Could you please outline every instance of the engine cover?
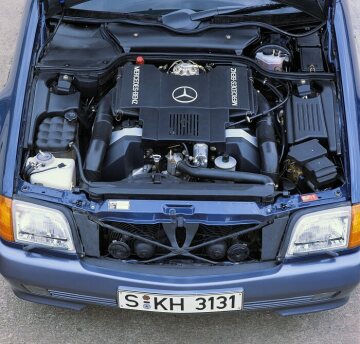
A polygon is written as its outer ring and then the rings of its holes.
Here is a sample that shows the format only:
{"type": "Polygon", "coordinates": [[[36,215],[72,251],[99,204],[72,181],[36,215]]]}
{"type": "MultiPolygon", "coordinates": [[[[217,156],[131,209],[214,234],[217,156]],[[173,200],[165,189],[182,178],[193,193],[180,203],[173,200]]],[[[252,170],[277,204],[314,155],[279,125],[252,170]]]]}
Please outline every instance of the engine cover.
{"type": "Polygon", "coordinates": [[[139,114],[139,118],[143,126],[143,140],[154,141],[181,141],[202,142],[215,144],[226,142],[225,127],[229,120],[230,113],[254,113],[257,107],[256,94],[251,82],[251,71],[245,66],[219,66],[201,75],[183,77],[166,73],[160,70],[155,65],[136,65],[128,64],[120,70],[119,77],[115,92],[113,107],[115,113],[120,114],[126,109],[136,110],[139,114]]]}

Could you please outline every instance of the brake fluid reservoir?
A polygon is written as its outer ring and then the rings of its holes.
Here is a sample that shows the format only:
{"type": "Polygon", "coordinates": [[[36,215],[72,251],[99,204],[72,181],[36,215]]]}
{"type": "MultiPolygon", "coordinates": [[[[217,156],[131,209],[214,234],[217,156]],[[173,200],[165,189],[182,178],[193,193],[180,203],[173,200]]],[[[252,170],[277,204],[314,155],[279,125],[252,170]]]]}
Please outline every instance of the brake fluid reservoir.
{"type": "Polygon", "coordinates": [[[282,47],[274,45],[268,45],[260,48],[256,53],[255,58],[259,65],[266,70],[273,72],[273,71],[278,72],[283,72],[285,63],[290,63],[290,52],[286,49],[282,47]]]}
{"type": "Polygon", "coordinates": [[[28,159],[27,164],[33,167],[30,171],[29,175],[30,183],[56,189],[65,190],[71,190],[76,183],[75,166],[75,161],[72,159],[65,159],[55,158],[51,153],[45,152],[40,152],[34,157],[28,159]]]}

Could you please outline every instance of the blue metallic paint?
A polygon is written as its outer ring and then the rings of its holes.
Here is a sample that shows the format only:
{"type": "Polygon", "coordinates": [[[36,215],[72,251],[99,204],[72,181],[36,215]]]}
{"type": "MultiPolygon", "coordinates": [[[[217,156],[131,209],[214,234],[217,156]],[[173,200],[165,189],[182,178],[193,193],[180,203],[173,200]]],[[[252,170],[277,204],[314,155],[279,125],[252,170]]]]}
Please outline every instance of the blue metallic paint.
{"type": "Polygon", "coordinates": [[[359,134],[360,124],[359,116],[360,112],[360,87],[358,59],[355,45],[352,39],[354,36],[353,29],[351,25],[350,9],[350,5],[349,1],[337,2],[335,14],[334,18],[334,22],[337,39],[339,61],[339,65],[341,69],[341,75],[343,90],[347,127],[347,140],[349,144],[347,146],[349,155],[348,159],[350,166],[351,191],[352,203],[360,203],[360,181],[358,177],[360,172],[360,138],[359,134]]]}
{"type": "MultiPolygon", "coordinates": [[[[345,303],[350,292],[360,280],[360,251],[355,251],[350,254],[329,259],[315,258],[311,260],[290,262],[252,273],[233,270],[230,274],[216,270],[206,273],[196,270],[195,277],[192,271],[166,270],[160,268],[155,272],[127,264],[117,269],[96,266],[85,260],[69,259],[41,254],[30,254],[0,242],[0,271],[10,281],[19,297],[53,305],[79,308],[89,300],[114,300],[118,286],[147,290],[187,291],[192,292],[198,290],[217,291],[229,288],[245,288],[245,301],[249,309],[259,309],[261,302],[271,308],[283,307],[279,312],[285,315],[331,309],[345,303]],[[56,291],[53,298],[34,295],[24,289],[23,284],[38,286],[56,291]],[[338,295],[332,299],[306,302],[307,298],[315,294],[341,291],[338,295]],[[65,297],[66,293],[79,295],[79,300],[74,296],[65,297]],[[301,298],[301,303],[295,303],[294,298],[301,298]],[[58,299],[61,293],[63,300],[58,299]]],[[[14,192],[23,197],[30,197],[90,212],[107,219],[112,218],[117,221],[144,222],[168,221],[170,208],[194,221],[202,221],[211,224],[218,224],[224,221],[238,221],[251,217],[259,221],[270,215],[283,213],[306,207],[343,202],[348,199],[348,191],[346,187],[333,191],[322,192],[320,201],[309,204],[302,203],[297,196],[287,199],[279,199],[274,206],[260,207],[254,203],[204,202],[131,201],[131,212],[108,213],[107,203],[93,203],[88,201],[84,195],[47,189],[22,182],[15,186],[14,182],[17,166],[17,149],[22,115],[24,107],[28,79],[33,57],[34,42],[43,35],[36,32],[41,23],[36,0],[27,2],[22,32],[14,64],[14,68],[6,88],[0,96],[0,162],[0,193],[11,198],[14,192]]],[[[360,81],[355,49],[351,41],[352,31],[350,24],[350,2],[346,0],[337,2],[334,20],[339,50],[339,63],[344,91],[344,98],[347,121],[347,135],[349,154],[348,164],[351,181],[351,199],[353,203],[360,203],[360,182],[358,178],[360,170],[360,120],[360,81]]]]}
{"type": "Polygon", "coordinates": [[[38,26],[39,18],[38,6],[36,1],[29,1],[25,7],[23,23],[17,50],[15,56],[11,73],[5,89],[0,93],[0,159],[3,163],[0,166],[0,189],[2,194],[8,197],[12,197],[14,189],[14,177],[16,169],[18,144],[20,128],[22,120],[30,69],[34,56],[34,44],[38,26]]]}
{"type": "MultiPolygon", "coordinates": [[[[256,271],[246,271],[245,267],[239,266],[235,268],[192,268],[184,269],[173,267],[147,267],[128,264],[117,264],[115,269],[111,264],[101,266],[101,262],[97,264],[90,259],[82,261],[27,253],[0,243],[0,269],[2,273],[13,285],[21,291],[21,285],[31,285],[76,294],[108,299],[116,299],[116,292],[119,287],[132,290],[174,293],[219,292],[226,290],[243,288],[245,292],[245,303],[299,297],[330,292],[342,292],[337,298],[347,298],[349,293],[360,281],[360,251],[334,258],[314,259],[303,262],[297,262],[272,266],[256,271]]],[[[330,307],[333,299],[329,303],[330,307]]]]}

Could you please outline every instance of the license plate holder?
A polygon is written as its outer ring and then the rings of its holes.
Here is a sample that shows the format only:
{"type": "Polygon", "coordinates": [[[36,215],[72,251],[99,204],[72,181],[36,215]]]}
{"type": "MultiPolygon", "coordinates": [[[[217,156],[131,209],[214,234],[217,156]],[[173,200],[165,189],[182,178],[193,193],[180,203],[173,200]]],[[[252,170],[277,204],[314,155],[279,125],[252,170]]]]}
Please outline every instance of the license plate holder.
{"type": "Polygon", "coordinates": [[[209,313],[214,312],[237,311],[242,310],[243,308],[244,291],[242,289],[235,291],[213,292],[203,292],[187,294],[177,293],[179,294],[172,293],[135,291],[121,288],[118,291],[118,304],[121,309],[128,309],[146,311],[168,313],[209,313]]]}

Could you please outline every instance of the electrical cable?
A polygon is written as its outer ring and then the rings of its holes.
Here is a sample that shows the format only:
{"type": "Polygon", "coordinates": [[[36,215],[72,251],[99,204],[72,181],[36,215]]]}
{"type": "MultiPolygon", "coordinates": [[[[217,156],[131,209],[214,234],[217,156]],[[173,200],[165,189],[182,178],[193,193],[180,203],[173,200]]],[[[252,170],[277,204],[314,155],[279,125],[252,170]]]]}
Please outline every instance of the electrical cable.
{"type": "Polygon", "coordinates": [[[232,123],[231,123],[226,127],[227,129],[238,125],[246,123],[250,123],[254,120],[258,118],[266,115],[284,106],[290,98],[290,93],[291,93],[289,85],[287,85],[287,94],[285,98],[280,103],[273,107],[265,111],[255,115],[251,116],[247,116],[243,119],[239,121],[232,123]]]}
{"type": "Polygon", "coordinates": [[[48,45],[49,45],[55,36],[59,28],[63,21],[65,12],[63,10],[61,15],[55,28],[51,35],[49,36],[40,49],[37,60],[39,62],[42,58],[48,45]]]}

